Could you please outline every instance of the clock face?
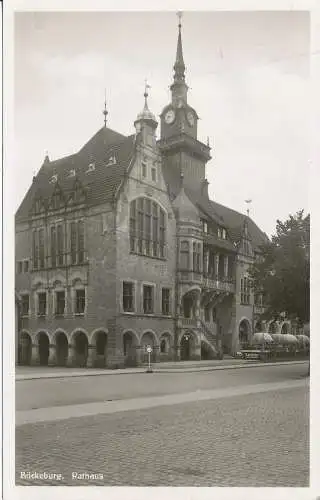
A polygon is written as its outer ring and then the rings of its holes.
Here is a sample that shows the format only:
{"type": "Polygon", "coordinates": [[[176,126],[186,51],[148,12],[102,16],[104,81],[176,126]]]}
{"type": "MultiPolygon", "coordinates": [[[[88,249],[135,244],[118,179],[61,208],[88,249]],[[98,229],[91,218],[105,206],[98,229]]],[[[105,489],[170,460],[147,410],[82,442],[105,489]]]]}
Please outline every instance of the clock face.
{"type": "Polygon", "coordinates": [[[187,113],[187,119],[190,126],[193,127],[195,122],[194,114],[191,111],[187,113]]]}
{"type": "Polygon", "coordinates": [[[170,110],[166,113],[165,118],[165,122],[168,124],[174,123],[173,122],[175,118],[175,114],[173,110],[170,110]]]}

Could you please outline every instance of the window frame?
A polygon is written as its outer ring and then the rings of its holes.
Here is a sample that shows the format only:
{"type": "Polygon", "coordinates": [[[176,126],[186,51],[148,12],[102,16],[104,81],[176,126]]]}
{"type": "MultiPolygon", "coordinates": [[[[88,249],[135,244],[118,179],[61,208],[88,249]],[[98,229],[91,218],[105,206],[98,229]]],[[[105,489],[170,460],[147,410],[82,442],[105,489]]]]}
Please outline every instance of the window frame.
{"type": "Polygon", "coordinates": [[[147,315],[154,314],[155,308],[155,285],[146,283],[142,283],[142,304],[143,314],[147,315]],[[145,290],[147,290],[147,289],[151,291],[151,296],[146,298],[145,294],[145,290]],[[148,302],[152,303],[151,304],[151,308],[147,308],[145,307],[148,302]]]}
{"type": "Polygon", "coordinates": [[[135,282],[126,280],[122,282],[122,311],[125,313],[134,313],[135,311],[135,282]],[[132,303],[132,307],[130,308],[126,308],[125,305],[125,286],[126,286],[128,285],[132,286],[131,295],[126,295],[126,297],[130,297],[131,296],[132,303]]]}
{"type": "Polygon", "coordinates": [[[21,299],[21,317],[25,318],[30,316],[30,294],[28,293],[23,293],[20,295],[21,299]],[[27,306],[28,304],[28,308],[27,311],[24,311],[24,299],[26,298],[28,299],[27,306]]]}
{"type": "Polygon", "coordinates": [[[166,316],[170,316],[172,314],[171,299],[171,291],[172,291],[170,287],[162,287],[161,292],[161,307],[162,315],[166,316]],[[168,298],[164,297],[164,292],[168,292],[168,298]]]}
{"type": "Polygon", "coordinates": [[[47,314],[48,302],[47,292],[43,290],[40,290],[36,292],[37,300],[37,312],[36,312],[38,317],[46,317],[47,314]],[[44,303],[45,307],[44,308],[44,312],[40,311],[40,304],[43,304],[43,300],[41,303],[40,299],[40,296],[44,296],[45,298],[44,303]]]}

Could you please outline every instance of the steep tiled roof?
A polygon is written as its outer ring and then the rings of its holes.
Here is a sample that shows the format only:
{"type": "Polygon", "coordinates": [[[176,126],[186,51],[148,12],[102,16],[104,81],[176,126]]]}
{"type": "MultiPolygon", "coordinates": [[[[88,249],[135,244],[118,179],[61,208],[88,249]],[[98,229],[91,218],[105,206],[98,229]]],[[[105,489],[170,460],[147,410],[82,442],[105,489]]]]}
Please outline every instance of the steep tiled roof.
{"type": "Polygon", "coordinates": [[[85,189],[87,202],[90,205],[111,200],[122,180],[126,170],[134,153],[134,135],[126,137],[104,126],[75,154],[50,162],[45,162],[40,169],[16,214],[17,219],[28,217],[33,205],[35,197],[40,196],[45,200],[49,200],[58,185],[61,189],[65,197],[72,191],[76,180],[85,189]],[[116,163],[108,165],[109,159],[115,156],[116,163]],[[55,174],[58,178],[56,183],[49,182],[55,174]],[[88,173],[89,164],[94,164],[94,169],[88,173]],[[75,176],[69,174],[75,169],[75,176]]]}
{"type": "Polygon", "coordinates": [[[213,201],[209,201],[214,211],[218,214],[229,229],[229,232],[231,236],[235,241],[239,241],[241,237],[243,230],[245,220],[247,219],[248,228],[248,232],[252,242],[254,249],[258,249],[260,246],[268,241],[267,235],[259,229],[259,228],[251,218],[244,215],[238,212],[223,205],[217,203],[213,201]]]}

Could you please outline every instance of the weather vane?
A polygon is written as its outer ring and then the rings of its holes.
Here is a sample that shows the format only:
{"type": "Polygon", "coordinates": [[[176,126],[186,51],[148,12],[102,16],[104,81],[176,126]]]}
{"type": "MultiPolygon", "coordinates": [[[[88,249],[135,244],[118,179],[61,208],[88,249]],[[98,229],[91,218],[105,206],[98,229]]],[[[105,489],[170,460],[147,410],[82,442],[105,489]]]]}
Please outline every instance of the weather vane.
{"type": "Polygon", "coordinates": [[[245,202],[247,205],[248,206],[247,211],[247,215],[249,218],[250,208],[249,210],[249,205],[252,201],[252,199],[248,199],[246,200],[245,201],[245,202]]]}
{"type": "Polygon", "coordinates": [[[183,15],[182,11],[178,11],[177,14],[179,21],[179,28],[181,28],[181,20],[183,15]]]}

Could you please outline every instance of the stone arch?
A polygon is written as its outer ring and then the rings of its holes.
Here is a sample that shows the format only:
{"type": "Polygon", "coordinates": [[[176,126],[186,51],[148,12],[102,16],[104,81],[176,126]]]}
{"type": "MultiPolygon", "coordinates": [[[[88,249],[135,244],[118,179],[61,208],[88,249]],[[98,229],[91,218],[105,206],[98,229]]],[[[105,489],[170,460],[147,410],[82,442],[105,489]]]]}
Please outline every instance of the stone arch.
{"type": "Polygon", "coordinates": [[[79,328],[73,331],[70,336],[70,341],[72,348],[73,357],[72,362],[73,366],[85,367],[87,363],[89,343],[88,338],[88,333],[84,330],[79,328]]]}
{"type": "Polygon", "coordinates": [[[248,318],[244,317],[243,316],[239,322],[238,330],[239,340],[240,345],[242,346],[249,343],[251,337],[252,331],[250,322],[248,318]]]}
{"type": "Polygon", "coordinates": [[[127,329],[122,332],[123,346],[124,364],[127,366],[137,366],[137,350],[140,345],[139,338],[135,331],[131,329],[127,329]]]}
{"type": "Polygon", "coordinates": [[[51,338],[47,331],[43,330],[38,330],[35,335],[34,337],[35,341],[35,345],[36,343],[38,347],[38,356],[39,364],[43,366],[47,366],[48,365],[49,355],[50,337],[51,338]]]}
{"type": "Polygon", "coordinates": [[[148,355],[146,349],[148,344],[152,347],[152,351],[151,358],[152,362],[155,362],[157,358],[157,354],[159,351],[159,341],[156,334],[153,330],[149,329],[147,329],[142,333],[140,343],[142,351],[142,355],[144,358],[145,363],[147,361],[148,355]]]}
{"type": "Polygon", "coordinates": [[[52,342],[55,345],[56,349],[56,364],[59,366],[65,366],[67,365],[68,355],[68,337],[65,331],[61,329],[59,329],[54,332],[52,342]]]}
{"type": "Polygon", "coordinates": [[[199,344],[199,339],[197,334],[193,330],[189,330],[181,333],[179,337],[180,357],[181,360],[184,361],[195,359],[196,351],[199,344]]]}
{"type": "Polygon", "coordinates": [[[201,302],[200,301],[201,291],[200,287],[196,286],[188,287],[188,289],[182,294],[181,299],[181,306],[182,314],[184,318],[196,318],[197,314],[197,301],[201,302]]]}
{"type": "Polygon", "coordinates": [[[31,363],[32,349],[32,338],[30,334],[27,330],[22,330],[19,335],[19,349],[18,358],[19,364],[24,365],[30,365],[31,363]]]}
{"type": "Polygon", "coordinates": [[[90,336],[89,340],[91,345],[95,348],[93,356],[92,365],[98,367],[105,367],[107,363],[108,336],[108,330],[104,328],[98,328],[93,331],[90,336]]]}
{"type": "Polygon", "coordinates": [[[174,338],[171,332],[169,331],[165,331],[161,333],[159,341],[160,357],[160,359],[165,360],[170,360],[174,358],[174,338]]]}

